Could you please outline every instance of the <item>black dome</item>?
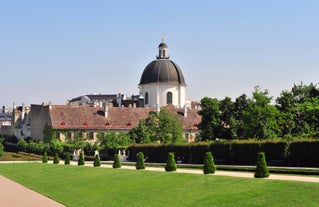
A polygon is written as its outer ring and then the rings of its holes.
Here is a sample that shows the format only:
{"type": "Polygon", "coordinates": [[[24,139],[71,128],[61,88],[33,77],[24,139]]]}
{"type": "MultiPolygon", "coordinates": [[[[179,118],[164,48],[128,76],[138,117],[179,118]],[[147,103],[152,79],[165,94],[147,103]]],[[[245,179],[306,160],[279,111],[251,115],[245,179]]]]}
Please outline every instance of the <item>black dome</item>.
{"type": "Polygon", "coordinates": [[[185,85],[185,82],[184,77],[181,70],[177,64],[172,61],[168,59],[157,59],[148,64],[144,70],[140,80],[139,84],[160,83],[174,83],[181,84],[185,85]]]}
{"type": "Polygon", "coordinates": [[[168,48],[167,44],[163,42],[161,43],[160,43],[158,47],[161,48],[159,47],[164,48],[168,48]]]}

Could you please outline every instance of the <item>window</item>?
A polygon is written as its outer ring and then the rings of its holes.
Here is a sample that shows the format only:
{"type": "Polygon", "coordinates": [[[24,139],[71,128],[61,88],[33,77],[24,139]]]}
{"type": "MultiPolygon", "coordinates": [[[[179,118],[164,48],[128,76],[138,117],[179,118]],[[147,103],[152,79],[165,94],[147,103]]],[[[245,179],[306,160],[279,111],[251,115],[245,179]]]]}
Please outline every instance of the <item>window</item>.
{"type": "Polygon", "coordinates": [[[148,98],[149,100],[148,93],[149,92],[145,92],[145,105],[147,105],[149,101],[148,98]]]}
{"type": "Polygon", "coordinates": [[[70,139],[71,141],[72,137],[72,133],[70,132],[67,133],[68,139],[70,139]]]}
{"type": "Polygon", "coordinates": [[[172,104],[173,97],[172,96],[172,92],[168,92],[167,95],[167,104],[172,104]]]}
{"type": "Polygon", "coordinates": [[[60,132],[56,132],[56,139],[60,139],[60,132]]]}
{"type": "Polygon", "coordinates": [[[89,139],[93,140],[94,138],[94,134],[95,133],[91,132],[89,134],[89,139]]]}

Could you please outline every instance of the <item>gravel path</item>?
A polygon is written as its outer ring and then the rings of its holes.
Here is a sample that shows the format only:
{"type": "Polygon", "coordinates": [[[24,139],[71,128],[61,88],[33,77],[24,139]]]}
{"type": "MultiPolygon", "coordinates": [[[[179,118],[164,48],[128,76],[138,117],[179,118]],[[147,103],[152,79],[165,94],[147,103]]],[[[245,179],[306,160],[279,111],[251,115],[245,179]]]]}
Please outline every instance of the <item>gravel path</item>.
{"type": "Polygon", "coordinates": [[[65,206],[49,198],[42,195],[23,186],[4,177],[0,175],[0,207],[63,207],[65,206]]]}

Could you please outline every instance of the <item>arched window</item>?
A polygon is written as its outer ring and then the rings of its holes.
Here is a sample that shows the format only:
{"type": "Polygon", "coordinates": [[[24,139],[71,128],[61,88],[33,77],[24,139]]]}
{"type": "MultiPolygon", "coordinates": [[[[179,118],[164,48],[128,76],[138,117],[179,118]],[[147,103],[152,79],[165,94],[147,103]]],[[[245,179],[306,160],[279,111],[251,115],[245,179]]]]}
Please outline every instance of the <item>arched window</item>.
{"type": "Polygon", "coordinates": [[[167,104],[172,104],[173,101],[172,92],[168,92],[167,95],[167,104]]]}
{"type": "Polygon", "coordinates": [[[145,98],[144,96],[145,100],[145,105],[147,105],[149,101],[148,92],[145,92],[145,98]]]}

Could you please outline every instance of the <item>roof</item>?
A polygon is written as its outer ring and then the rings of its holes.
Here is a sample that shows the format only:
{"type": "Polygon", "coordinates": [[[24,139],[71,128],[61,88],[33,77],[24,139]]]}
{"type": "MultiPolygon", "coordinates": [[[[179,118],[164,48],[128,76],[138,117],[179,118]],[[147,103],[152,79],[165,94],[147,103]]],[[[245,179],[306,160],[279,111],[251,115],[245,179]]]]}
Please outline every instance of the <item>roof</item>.
{"type": "Polygon", "coordinates": [[[163,42],[161,43],[160,43],[158,47],[161,48],[159,47],[164,48],[168,48],[167,44],[163,42]]]}
{"type": "MultiPolygon", "coordinates": [[[[50,117],[53,129],[97,129],[104,130],[108,129],[123,130],[128,130],[133,127],[138,126],[139,120],[143,118],[147,118],[150,112],[155,112],[155,108],[139,108],[117,107],[109,107],[108,110],[107,117],[104,116],[104,111],[102,107],[91,107],[87,105],[76,106],[78,107],[67,105],[52,105],[50,109],[50,117]]],[[[184,118],[183,109],[169,109],[177,114],[183,125],[184,130],[197,130],[198,123],[201,121],[201,117],[195,109],[188,109],[187,115],[188,116],[184,118]]]]}
{"type": "Polygon", "coordinates": [[[181,70],[177,64],[171,60],[167,59],[157,59],[148,64],[144,70],[141,77],[140,82],[139,84],[160,83],[170,83],[181,84],[185,85],[185,80],[183,74],[181,70]]]}

